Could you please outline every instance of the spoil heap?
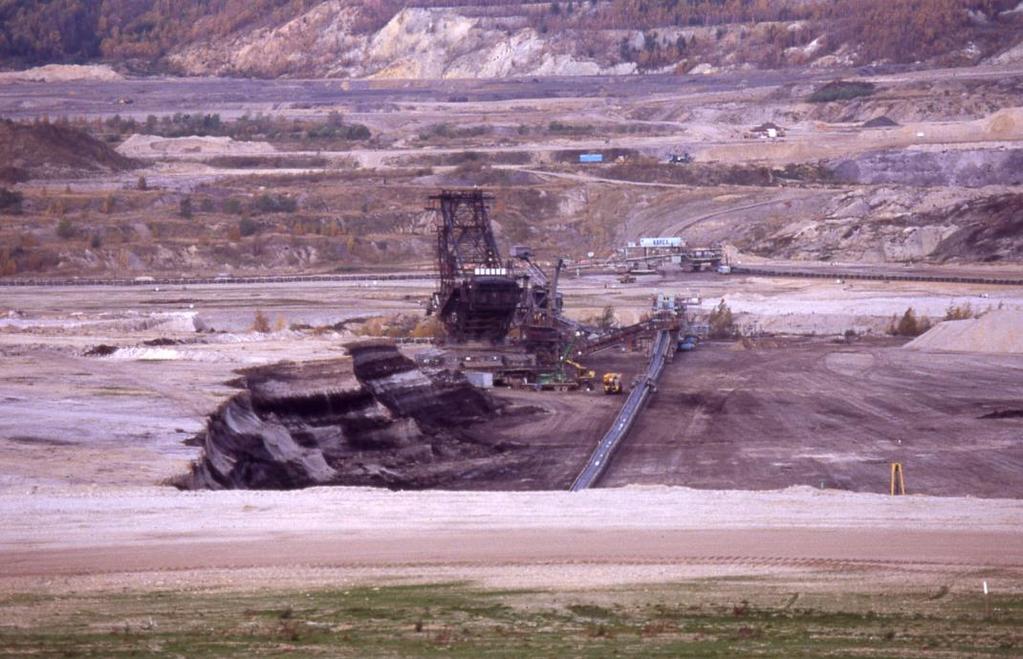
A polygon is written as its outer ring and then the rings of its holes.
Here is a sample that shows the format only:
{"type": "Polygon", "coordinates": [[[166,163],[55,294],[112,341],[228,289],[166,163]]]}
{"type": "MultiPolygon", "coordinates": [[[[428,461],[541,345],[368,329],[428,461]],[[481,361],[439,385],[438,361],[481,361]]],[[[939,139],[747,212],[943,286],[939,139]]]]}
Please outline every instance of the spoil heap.
{"type": "Polygon", "coordinates": [[[52,123],[22,124],[0,119],[0,178],[12,181],[34,178],[79,177],[88,173],[102,173],[123,171],[135,168],[139,163],[118,153],[108,145],[85,132],[66,124],[52,123]]]}
{"type": "Polygon", "coordinates": [[[474,482],[526,469],[533,453],[488,433],[481,422],[501,414],[502,408],[492,397],[472,387],[461,375],[449,372],[427,376],[391,344],[373,340],[348,346],[353,362],[339,360],[301,364],[281,364],[248,371],[240,382],[244,389],[214,411],[200,437],[204,453],[178,485],[188,489],[288,489],[319,485],[367,485],[401,489],[474,487],[474,482]]]}
{"type": "Polygon", "coordinates": [[[927,332],[907,344],[906,348],[918,350],[995,353],[1023,353],[1023,310],[992,310],[975,319],[948,321],[940,323],[927,332]]]}

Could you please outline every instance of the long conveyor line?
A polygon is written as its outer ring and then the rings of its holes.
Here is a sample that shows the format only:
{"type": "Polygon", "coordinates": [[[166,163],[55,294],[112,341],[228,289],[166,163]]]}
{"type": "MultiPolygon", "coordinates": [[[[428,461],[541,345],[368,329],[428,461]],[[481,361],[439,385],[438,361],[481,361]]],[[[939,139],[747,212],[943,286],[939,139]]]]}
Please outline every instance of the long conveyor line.
{"type": "Polygon", "coordinates": [[[671,347],[671,332],[667,330],[660,330],[654,342],[650,362],[645,373],[629,394],[622,408],[611,427],[600,441],[585,466],[570,487],[570,491],[578,491],[594,486],[604,473],[615,451],[621,442],[628,434],[636,418],[654,389],[668,357],[671,347]]]}

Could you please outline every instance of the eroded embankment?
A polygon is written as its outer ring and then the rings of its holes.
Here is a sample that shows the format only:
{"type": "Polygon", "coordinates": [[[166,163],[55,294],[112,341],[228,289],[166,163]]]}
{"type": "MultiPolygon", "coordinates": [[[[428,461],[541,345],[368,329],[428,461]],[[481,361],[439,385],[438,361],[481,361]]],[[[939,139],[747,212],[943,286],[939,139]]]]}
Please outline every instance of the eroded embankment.
{"type": "Polygon", "coordinates": [[[338,360],[300,364],[285,363],[247,371],[239,382],[243,390],[221,405],[210,417],[200,437],[204,453],[178,484],[186,489],[287,489],[321,485],[369,485],[400,489],[435,488],[473,488],[476,481],[506,480],[529,470],[535,451],[486,431],[486,421],[506,413],[506,408],[492,397],[470,386],[460,374],[443,372],[427,376],[389,342],[369,341],[347,346],[352,362],[338,360]]]}

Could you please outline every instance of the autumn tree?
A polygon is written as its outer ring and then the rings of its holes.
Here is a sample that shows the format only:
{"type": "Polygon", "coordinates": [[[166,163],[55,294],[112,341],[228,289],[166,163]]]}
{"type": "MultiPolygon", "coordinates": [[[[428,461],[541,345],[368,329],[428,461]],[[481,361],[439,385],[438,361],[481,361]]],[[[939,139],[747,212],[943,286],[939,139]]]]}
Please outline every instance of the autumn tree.
{"type": "Polygon", "coordinates": [[[251,328],[252,331],[265,334],[271,332],[271,327],[269,319],[262,309],[257,309],[255,313],[253,322],[251,328]]]}
{"type": "Polygon", "coordinates": [[[708,318],[709,334],[710,338],[730,338],[736,335],[736,328],[732,311],[723,298],[722,298],[717,307],[712,310],[708,318]]]}

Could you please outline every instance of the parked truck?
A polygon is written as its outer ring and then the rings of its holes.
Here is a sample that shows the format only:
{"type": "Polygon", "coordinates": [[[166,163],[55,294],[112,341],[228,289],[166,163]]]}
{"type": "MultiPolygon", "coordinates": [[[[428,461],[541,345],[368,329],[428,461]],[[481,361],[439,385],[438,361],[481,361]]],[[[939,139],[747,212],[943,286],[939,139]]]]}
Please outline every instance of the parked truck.
{"type": "Polygon", "coordinates": [[[604,392],[606,394],[618,394],[622,393],[622,374],[615,372],[609,372],[604,374],[602,380],[604,392]]]}

